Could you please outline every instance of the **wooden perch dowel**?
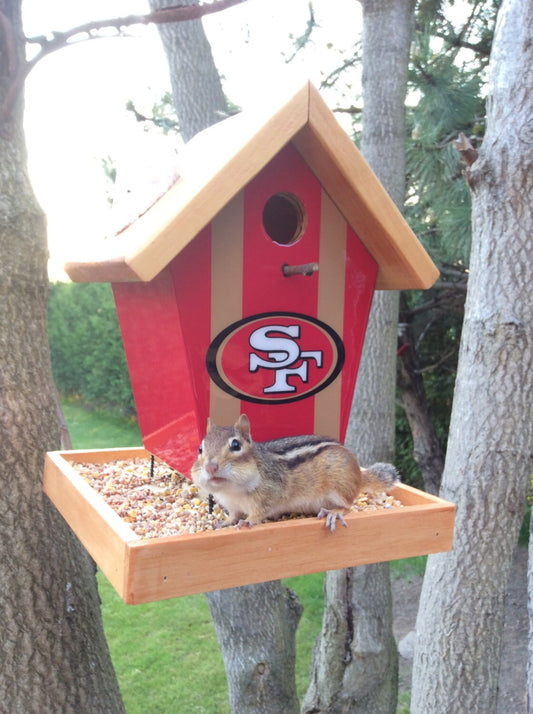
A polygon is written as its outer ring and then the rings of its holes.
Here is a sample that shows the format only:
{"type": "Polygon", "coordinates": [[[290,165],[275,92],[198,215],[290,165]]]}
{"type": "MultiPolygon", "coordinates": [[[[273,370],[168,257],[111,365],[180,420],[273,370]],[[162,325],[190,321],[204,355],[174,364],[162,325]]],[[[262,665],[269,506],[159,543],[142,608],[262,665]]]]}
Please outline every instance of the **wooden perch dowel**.
{"type": "Polygon", "coordinates": [[[318,271],[320,265],[316,262],[306,263],[307,264],[296,265],[292,266],[287,264],[282,265],[281,269],[284,276],[288,277],[298,275],[310,276],[314,273],[318,271]]]}

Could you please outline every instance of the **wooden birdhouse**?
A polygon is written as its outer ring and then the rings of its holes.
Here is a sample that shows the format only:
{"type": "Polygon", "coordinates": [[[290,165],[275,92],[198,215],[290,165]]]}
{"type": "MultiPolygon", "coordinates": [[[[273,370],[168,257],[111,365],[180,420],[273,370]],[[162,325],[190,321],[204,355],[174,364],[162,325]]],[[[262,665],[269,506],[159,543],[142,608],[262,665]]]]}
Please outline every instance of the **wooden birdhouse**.
{"type": "MultiPolygon", "coordinates": [[[[103,281],[112,283],[145,449],[182,473],[189,474],[209,417],[218,424],[231,425],[242,412],[249,415],[255,440],[300,434],[316,433],[344,440],[370,307],[374,290],[429,288],[437,278],[437,269],[363,158],[312,85],[307,84],[289,101],[266,116],[237,115],[204,132],[187,145],[180,177],[173,187],[119,236],[109,241],[110,256],[68,263],[65,270],[74,281],[103,281]]],[[[259,580],[281,576],[268,571],[259,580]]],[[[211,589],[227,586],[217,581],[211,589]]]]}

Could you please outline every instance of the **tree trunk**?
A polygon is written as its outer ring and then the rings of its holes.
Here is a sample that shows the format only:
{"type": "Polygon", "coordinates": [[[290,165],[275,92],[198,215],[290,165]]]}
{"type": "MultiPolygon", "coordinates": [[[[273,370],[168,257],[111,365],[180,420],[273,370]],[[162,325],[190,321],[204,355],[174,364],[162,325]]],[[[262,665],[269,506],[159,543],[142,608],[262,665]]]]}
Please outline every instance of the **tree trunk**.
{"type": "Polygon", "coordinates": [[[295,634],[303,609],[295,593],[287,588],[281,587],[279,581],[209,593],[208,602],[224,660],[229,689],[232,714],[267,714],[275,712],[286,714],[297,714],[300,708],[295,689],[295,634]]]}
{"type": "MultiPolygon", "coordinates": [[[[22,101],[18,102],[9,120],[0,126],[0,376],[0,471],[2,499],[0,538],[0,609],[2,625],[0,683],[1,710],[15,714],[30,712],[124,712],[102,627],[94,563],[41,490],[44,451],[59,447],[59,435],[47,339],[46,309],[48,288],[45,218],[32,193],[26,169],[26,153],[22,125],[22,101]]],[[[0,101],[6,95],[15,65],[25,58],[19,0],[7,0],[0,8],[3,18],[0,34],[0,101]]]]}
{"type": "MultiPolygon", "coordinates": [[[[400,394],[401,403],[407,418],[413,439],[414,457],[420,469],[426,491],[435,495],[439,492],[444,464],[444,452],[437,433],[430,405],[427,399],[423,380],[414,343],[414,338],[410,325],[405,325],[400,336],[400,344],[397,383],[400,394]]],[[[400,315],[406,306],[402,295],[400,315]]]]}
{"type": "MultiPolygon", "coordinates": [[[[366,712],[376,714],[396,711],[398,655],[392,632],[392,602],[388,563],[326,573],[325,585],[326,601],[322,630],[314,649],[310,686],[304,700],[303,712],[366,712]]],[[[404,108],[409,50],[413,23],[413,3],[409,0],[363,0],[363,126],[362,153],[398,206],[403,205],[405,182],[405,123],[404,108]]],[[[392,461],[394,453],[394,416],[398,306],[398,293],[377,292],[374,296],[357,383],[346,443],[357,455],[362,464],[367,465],[377,460],[392,461]]]]}
{"type": "Polygon", "coordinates": [[[418,618],[413,679],[412,714],[496,711],[504,601],[507,583],[531,475],[533,382],[533,277],[531,254],[533,215],[532,117],[533,113],[533,0],[504,0],[500,10],[490,62],[487,131],[479,158],[471,168],[470,182],[473,192],[473,237],[470,273],[442,493],[457,505],[454,547],[452,553],[429,556],[418,618]]]}
{"type": "MultiPolygon", "coordinates": [[[[174,105],[176,110],[181,135],[186,142],[200,131],[225,118],[228,110],[220,79],[213,59],[210,45],[204,31],[201,19],[160,25],[158,28],[169,63],[174,105]]],[[[174,0],[149,0],[151,11],[177,4],[174,0]]],[[[182,0],[180,4],[186,6],[198,4],[198,0],[182,0]]]]}
{"type": "MultiPolygon", "coordinates": [[[[325,578],[325,606],[322,629],[314,648],[310,684],[303,703],[303,712],[316,713],[366,712],[370,714],[396,712],[398,657],[392,630],[392,603],[389,566],[385,563],[328,572],[325,578]]],[[[356,453],[362,463],[368,465],[376,460],[392,461],[394,449],[394,410],[397,315],[397,294],[375,293],[363,353],[346,444],[356,453]]]]}
{"type": "MultiPolygon", "coordinates": [[[[296,595],[277,580],[256,585],[206,593],[207,599],[223,656],[228,681],[229,697],[233,714],[260,714],[264,712],[281,712],[288,714],[299,711],[294,672],[295,656],[295,634],[301,614],[301,608],[296,595]]],[[[192,138],[196,133],[223,118],[227,108],[220,81],[201,20],[164,25],[160,29],[169,64],[175,107],[179,118],[180,132],[185,140],[192,138]]],[[[150,0],[151,9],[173,4],[171,0],[150,0]]],[[[195,4],[193,0],[187,0],[186,5],[195,4]]]]}

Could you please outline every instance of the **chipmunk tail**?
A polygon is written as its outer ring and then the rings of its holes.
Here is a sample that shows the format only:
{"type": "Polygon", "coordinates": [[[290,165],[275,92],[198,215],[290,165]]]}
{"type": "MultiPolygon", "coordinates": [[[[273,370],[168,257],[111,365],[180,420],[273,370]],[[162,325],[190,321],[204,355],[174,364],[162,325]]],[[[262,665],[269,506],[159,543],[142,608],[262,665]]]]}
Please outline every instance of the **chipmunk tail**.
{"type": "Polygon", "coordinates": [[[376,463],[367,468],[361,468],[362,482],[362,490],[368,489],[371,490],[387,490],[391,489],[401,481],[400,477],[396,468],[391,463],[376,463]]]}

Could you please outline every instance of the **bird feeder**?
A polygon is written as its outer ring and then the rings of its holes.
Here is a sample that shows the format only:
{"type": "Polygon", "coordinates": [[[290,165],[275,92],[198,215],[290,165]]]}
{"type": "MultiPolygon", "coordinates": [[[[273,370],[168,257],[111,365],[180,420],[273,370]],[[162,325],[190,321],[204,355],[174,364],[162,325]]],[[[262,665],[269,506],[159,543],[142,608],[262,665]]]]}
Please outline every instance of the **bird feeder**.
{"type": "MultiPolygon", "coordinates": [[[[209,418],[219,425],[231,425],[243,411],[249,416],[255,441],[314,432],[344,441],[373,290],[425,289],[434,283],[439,272],[349,137],[344,133],[314,87],[308,83],[286,103],[265,115],[242,114],[224,121],[196,137],[186,147],[180,178],[153,206],[107,245],[112,254],[66,264],[66,271],[74,281],[108,282],[112,284],[145,451],[188,475],[209,418]]],[[[127,602],[138,602],[309,572],[450,549],[453,524],[453,505],[400,485],[407,502],[403,519],[408,530],[402,541],[396,526],[380,551],[379,541],[389,529],[384,520],[364,514],[371,531],[358,534],[355,526],[331,535],[315,519],[257,526],[251,531],[234,529],[188,537],[178,536],[163,544],[132,539],[122,526],[110,528],[121,555],[107,569],[120,574],[110,578],[127,602]],[[416,525],[404,516],[414,507],[416,525]],[[201,564],[204,555],[211,564],[207,572],[201,564]],[[133,562],[138,562],[140,579],[136,579],[133,562]],[[369,539],[362,554],[361,537],[369,539]]],[[[68,463],[78,457],[74,453],[50,455],[44,487],[76,532],[84,501],[68,463]]],[[[101,551],[100,536],[85,517],[82,539],[92,553],[101,551]]],[[[90,497],[91,518],[106,520],[101,510],[90,497]]],[[[97,461],[103,452],[91,452],[97,461]]]]}

